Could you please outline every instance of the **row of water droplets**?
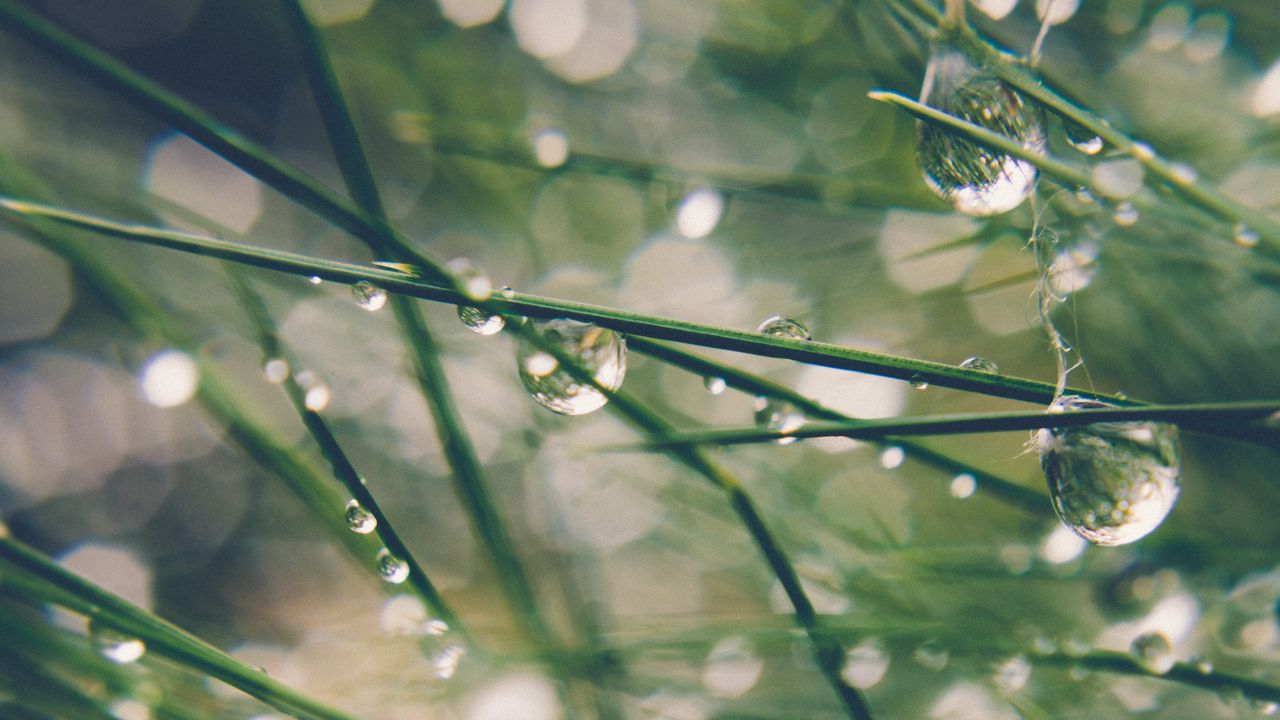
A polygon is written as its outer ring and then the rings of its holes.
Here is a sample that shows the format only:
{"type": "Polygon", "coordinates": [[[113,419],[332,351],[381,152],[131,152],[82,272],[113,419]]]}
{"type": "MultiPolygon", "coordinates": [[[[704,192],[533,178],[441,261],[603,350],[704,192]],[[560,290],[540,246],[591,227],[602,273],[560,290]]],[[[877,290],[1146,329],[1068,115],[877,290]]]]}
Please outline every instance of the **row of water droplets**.
{"type": "MultiPolygon", "coordinates": [[[[1063,523],[1091,542],[1104,545],[1131,543],[1150,533],[1168,517],[1179,494],[1180,461],[1176,426],[1156,422],[1127,422],[1040,429],[1032,435],[1050,491],[1054,509],[1063,523]]],[[[1037,170],[1031,163],[988,149],[942,128],[924,122],[918,126],[918,157],[927,185],[956,209],[969,215],[986,216],[1011,211],[1033,195],[1037,170]]],[[[953,48],[939,45],[931,55],[922,90],[922,102],[1016,141],[1029,153],[1044,154],[1047,145],[1043,109],[953,48]]],[[[1050,280],[1054,262],[1045,233],[1031,232],[1040,275],[1039,314],[1058,360],[1057,395],[1048,410],[1060,413],[1108,406],[1103,402],[1065,395],[1071,349],[1051,322],[1051,311],[1061,301],[1050,280]]],[[[1116,198],[1131,196],[1142,186],[1142,166],[1136,158],[1100,164],[1093,175],[1116,198]]],[[[1102,138],[1070,119],[1063,119],[1063,131],[1068,142],[1083,154],[1097,155],[1105,148],[1102,138]]],[[[1137,222],[1137,209],[1125,199],[1116,206],[1115,223],[1126,227],[1137,222]]],[[[1236,226],[1236,242],[1247,247],[1257,244],[1257,235],[1244,226],[1236,226]]],[[[1174,174],[1178,182],[1194,183],[1195,172],[1188,167],[1174,174]]],[[[1145,146],[1138,146],[1138,155],[1150,152],[1145,146]]]]}

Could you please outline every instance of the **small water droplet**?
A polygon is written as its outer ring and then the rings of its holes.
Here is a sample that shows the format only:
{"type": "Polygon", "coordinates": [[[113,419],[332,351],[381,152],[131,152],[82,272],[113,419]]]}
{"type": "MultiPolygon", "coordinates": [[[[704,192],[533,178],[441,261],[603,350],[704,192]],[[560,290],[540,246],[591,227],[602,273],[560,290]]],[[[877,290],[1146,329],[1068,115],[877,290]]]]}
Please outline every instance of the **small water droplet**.
{"type": "Polygon", "coordinates": [[[1102,138],[1088,129],[1071,121],[1067,120],[1064,125],[1067,140],[1070,145],[1078,151],[1086,155],[1093,156],[1101,152],[1105,144],[1102,138]]]}
{"type": "Polygon", "coordinates": [[[959,367],[986,373],[997,374],[999,371],[997,364],[993,361],[984,357],[978,356],[974,356],[966,359],[959,364],[959,367]]]}
{"type": "Polygon", "coordinates": [[[459,305],[457,309],[458,316],[463,325],[473,332],[485,336],[493,335],[501,331],[505,326],[505,319],[500,315],[490,313],[479,307],[466,305],[459,305]]]}
{"type": "Polygon", "coordinates": [[[502,297],[507,299],[511,299],[515,297],[515,292],[513,288],[509,286],[504,286],[500,289],[500,293],[502,297]]]}
{"type": "MultiPolygon", "coordinates": [[[[990,150],[948,129],[922,121],[917,128],[917,154],[926,184],[938,195],[964,214],[982,216],[1004,213],[1020,205],[1032,192],[1037,172],[1035,166],[1024,160],[990,150]]],[[[1030,152],[1041,154],[1045,151],[1042,110],[1037,105],[1025,101],[1021,94],[994,76],[977,68],[961,52],[949,47],[937,47],[930,57],[921,96],[921,102],[1009,138],[1030,152]]]]}
{"type": "Polygon", "coordinates": [[[362,280],[352,285],[351,290],[358,306],[363,309],[370,312],[379,310],[386,304],[388,296],[386,291],[367,281],[362,280]]]}
{"type": "Polygon", "coordinates": [[[448,680],[454,676],[466,654],[466,646],[456,639],[442,643],[436,650],[428,654],[428,661],[431,666],[436,677],[441,680],[448,680]]]}
{"type": "Polygon", "coordinates": [[[357,534],[370,534],[377,526],[377,518],[353,498],[347,504],[345,510],[345,518],[348,528],[357,534]]]}
{"type": "Polygon", "coordinates": [[[409,564],[391,554],[389,550],[383,548],[376,556],[375,561],[378,572],[384,581],[393,584],[401,584],[408,578],[410,571],[409,564]]]}
{"type": "Polygon", "coordinates": [[[779,315],[767,318],[757,328],[757,332],[778,337],[802,340],[810,340],[812,335],[804,325],[789,317],[779,315]]]}
{"type": "MultiPolygon", "coordinates": [[[[626,368],[626,342],[619,333],[592,324],[562,318],[531,321],[532,329],[553,346],[572,358],[602,386],[611,391],[619,389],[624,379],[626,368]]],[[[570,371],[560,367],[555,357],[541,350],[527,338],[521,337],[517,353],[517,365],[522,385],[534,400],[548,409],[564,415],[581,415],[598,409],[607,403],[607,397],[593,386],[579,381],[570,371]]]]}
{"type": "Polygon", "coordinates": [[[141,640],[104,625],[91,621],[89,625],[89,635],[94,646],[100,654],[115,663],[121,665],[129,664],[137,661],[142,658],[146,651],[145,643],[141,640]]]}
{"type": "Polygon", "coordinates": [[[313,275],[308,278],[308,282],[313,285],[319,285],[322,283],[322,279],[317,275],[313,275]]]}
{"type": "Polygon", "coordinates": [[[962,473],[956,475],[952,480],[949,487],[950,494],[957,499],[967,499],[975,494],[977,487],[977,481],[974,475],[970,473],[962,473]]]}
{"type": "Polygon", "coordinates": [[[927,641],[916,648],[912,655],[912,659],[920,665],[932,671],[939,672],[946,668],[950,660],[949,651],[932,641],[927,641]]]}
{"type": "Polygon", "coordinates": [[[764,661],[755,654],[746,638],[737,636],[723,639],[716,643],[709,652],[702,675],[702,683],[709,693],[717,697],[729,699],[739,697],[754,687],[763,673],[764,661]]]}
{"type": "Polygon", "coordinates": [[[1139,212],[1135,206],[1128,202],[1123,202],[1116,206],[1113,216],[1115,224],[1122,227],[1130,227],[1137,223],[1139,216],[1139,212]]]}
{"type": "Polygon", "coordinates": [[[997,666],[992,679],[995,686],[1000,693],[1007,696],[1016,694],[1025,687],[1030,677],[1032,665],[1024,655],[1018,655],[1008,659],[997,666]]]}
{"type": "Polygon", "coordinates": [[[916,373],[910,377],[909,382],[912,387],[918,390],[924,390],[929,387],[929,383],[922,374],[916,373]]]}
{"type": "MultiPolygon", "coordinates": [[[[788,401],[762,396],[756,398],[756,409],[754,419],[757,426],[765,429],[782,433],[791,433],[801,428],[806,422],[806,417],[796,406],[788,401]]],[[[785,438],[778,438],[776,442],[783,445],[795,442],[797,438],[785,438]]]]}
{"type": "Polygon", "coordinates": [[[1233,231],[1233,242],[1240,247],[1247,249],[1255,248],[1260,243],[1260,235],[1242,222],[1235,224],[1233,231]]]}
{"type": "Polygon", "coordinates": [[[905,451],[900,446],[890,446],[883,449],[879,457],[880,465],[885,469],[894,469],[900,467],[906,459],[905,451]]]}
{"type": "MultiPolygon", "coordinates": [[[[1174,425],[1145,421],[1133,422],[1105,422],[1036,430],[1033,437],[1048,484],[1054,509],[1063,523],[1090,542],[1101,545],[1118,545],[1134,542],[1155,530],[1171,512],[1179,494],[1180,456],[1177,429],[1174,425]]],[[[1072,396],[1063,396],[1050,405],[1049,410],[1062,412],[1109,407],[1104,403],[1072,396]]]]}
{"type": "Polygon", "coordinates": [[[1132,642],[1130,646],[1130,655],[1145,669],[1155,674],[1163,675],[1169,672],[1177,662],[1169,640],[1160,632],[1149,632],[1138,636],[1132,642]]]}
{"type": "Polygon", "coordinates": [[[466,297],[473,301],[482,302],[489,299],[492,294],[492,285],[489,277],[467,258],[457,258],[446,263],[446,270],[452,275],[456,288],[466,297]]]}
{"type": "Polygon", "coordinates": [[[304,405],[306,409],[316,413],[322,411],[327,407],[331,400],[331,391],[327,384],[320,383],[306,390],[304,397],[304,405]]]}
{"type": "Polygon", "coordinates": [[[726,390],[727,384],[724,378],[715,376],[708,376],[703,379],[704,386],[711,395],[720,395],[726,390]]]}
{"type": "Polygon", "coordinates": [[[266,380],[273,384],[281,384],[289,375],[291,370],[288,362],[281,358],[270,358],[263,362],[263,373],[266,380]]]}
{"type": "Polygon", "coordinates": [[[1196,671],[1203,675],[1208,675],[1214,672],[1214,664],[1210,661],[1202,657],[1197,657],[1192,659],[1192,663],[1195,667],[1196,671]]]}
{"type": "Polygon", "coordinates": [[[869,689],[877,685],[884,677],[890,662],[890,658],[880,641],[870,639],[863,642],[847,651],[841,670],[841,677],[851,687],[863,690],[869,689]]]}
{"type": "Polygon", "coordinates": [[[1169,168],[1171,179],[1175,182],[1184,185],[1189,185],[1194,183],[1198,177],[1197,171],[1189,165],[1182,163],[1174,163],[1169,168]]]}

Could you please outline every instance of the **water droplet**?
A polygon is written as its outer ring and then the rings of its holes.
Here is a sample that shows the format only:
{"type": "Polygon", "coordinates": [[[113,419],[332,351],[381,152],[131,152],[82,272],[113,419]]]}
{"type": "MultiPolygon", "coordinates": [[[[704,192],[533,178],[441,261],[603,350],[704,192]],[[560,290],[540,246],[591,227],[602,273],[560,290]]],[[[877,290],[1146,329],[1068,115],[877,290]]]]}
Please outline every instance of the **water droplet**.
{"type": "Polygon", "coordinates": [[[308,282],[313,285],[318,285],[322,283],[322,279],[317,275],[313,275],[308,278],[308,282]]]}
{"type": "Polygon", "coordinates": [[[91,621],[89,625],[89,635],[94,646],[100,654],[115,663],[122,665],[135,662],[142,658],[146,650],[145,643],[140,639],[130,636],[112,628],[91,621]]]}
{"type": "Polygon", "coordinates": [[[962,361],[958,366],[962,368],[993,374],[997,374],[999,371],[997,364],[992,360],[979,356],[973,356],[962,361]]]}
{"type": "Polygon", "coordinates": [[[375,561],[378,572],[384,581],[393,584],[401,584],[408,578],[410,571],[409,564],[391,554],[389,550],[383,548],[376,556],[375,561]]]}
{"type": "Polygon", "coordinates": [[[921,666],[936,672],[942,671],[949,663],[949,651],[932,641],[927,641],[916,648],[911,658],[921,666]]]}
{"type": "Polygon", "coordinates": [[[331,391],[329,387],[314,370],[303,370],[296,375],[295,379],[304,392],[304,405],[306,409],[316,413],[325,409],[331,400],[331,391]]]}
{"type": "MultiPolygon", "coordinates": [[[[760,396],[756,398],[754,419],[757,426],[765,429],[782,433],[791,433],[801,428],[806,423],[806,417],[795,405],[785,400],[776,399],[764,396],[760,396]]],[[[784,438],[777,439],[778,444],[786,445],[795,442],[797,438],[784,438]]]]}
{"type": "Polygon", "coordinates": [[[513,288],[509,286],[504,286],[500,289],[500,293],[502,297],[507,299],[511,299],[515,297],[515,292],[513,288]]]}
{"type": "Polygon", "coordinates": [[[1233,240],[1237,246],[1247,249],[1255,248],[1260,243],[1260,235],[1242,222],[1235,224],[1233,231],[1233,240]]]}
{"type": "Polygon", "coordinates": [[[1272,717],[1280,713],[1280,703],[1272,701],[1254,698],[1250,703],[1252,708],[1259,716],[1266,717],[1272,717]]]}
{"type": "Polygon", "coordinates": [[[702,677],[702,683],[709,693],[720,698],[738,698],[754,687],[763,673],[764,661],[754,653],[748,641],[742,637],[730,637],[721,640],[714,645],[708,655],[702,677]]]}
{"type": "Polygon", "coordinates": [[[377,526],[377,518],[353,498],[347,504],[345,510],[345,518],[348,528],[357,534],[370,534],[377,526]]]}
{"type": "Polygon", "coordinates": [[[442,680],[448,680],[454,676],[466,654],[466,646],[457,640],[451,640],[442,644],[435,650],[428,654],[428,661],[431,666],[436,677],[442,680]]]}
{"type": "Polygon", "coordinates": [[[885,675],[891,659],[879,641],[873,639],[864,641],[846,652],[845,661],[841,669],[841,677],[850,686],[858,689],[867,690],[878,684],[885,675]]]}
{"type": "Polygon", "coordinates": [[[288,362],[281,358],[269,358],[263,364],[263,373],[266,380],[273,384],[281,384],[289,375],[291,370],[288,362]]]}
{"type": "Polygon", "coordinates": [[[970,473],[962,473],[956,475],[952,480],[949,487],[950,494],[957,499],[965,499],[971,497],[976,492],[977,486],[977,481],[974,475],[970,473]]]}
{"type": "Polygon", "coordinates": [[[905,451],[900,446],[890,446],[883,449],[879,457],[879,462],[884,469],[894,469],[900,467],[905,460],[905,451]]]}
{"type": "Polygon", "coordinates": [[[569,144],[568,139],[564,132],[556,128],[546,128],[537,133],[534,137],[532,142],[534,154],[538,164],[546,168],[554,168],[564,164],[567,160],[569,155],[569,144]]]}
{"type": "Polygon", "coordinates": [[[917,373],[912,375],[909,380],[910,385],[917,390],[924,390],[929,387],[929,383],[922,374],[917,373]]]}
{"type": "Polygon", "coordinates": [[[466,305],[459,305],[457,309],[458,316],[463,325],[473,332],[485,336],[493,335],[501,331],[505,326],[505,320],[501,315],[491,314],[479,307],[466,305]]]}
{"type": "Polygon", "coordinates": [[[1131,227],[1139,220],[1139,212],[1130,202],[1123,202],[1116,206],[1113,216],[1115,224],[1122,227],[1131,227]]]}
{"type": "MultiPolygon", "coordinates": [[[[927,186],[962,213],[978,216],[994,215],[1014,209],[1032,193],[1037,169],[1026,161],[989,150],[949,130],[930,123],[920,122],[917,133],[918,158],[927,186]]],[[[1031,153],[1045,152],[1042,111],[1002,81],[978,69],[961,53],[949,47],[939,47],[931,54],[922,91],[921,102],[1010,138],[1031,153]]]]}
{"type": "Polygon", "coordinates": [[[1130,646],[1130,653],[1141,666],[1150,672],[1160,675],[1164,675],[1172,669],[1175,663],[1176,659],[1169,641],[1161,632],[1149,632],[1138,636],[1132,642],[1130,646]]]}
{"type": "Polygon", "coordinates": [[[993,675],[993,683],[1000,693],[1007,696],[1015,694],[1024,688],[1030,677],[1032,665],[1024,655],[1018,655],[1008,659],[997,666],[993,675]]]}
{"type": "MultiPolygon", "coordinates": [[[[1145,421],[1133,422],[1105,422],[1036,430],[1033,437],[1048,484],[1054,509],[1062,522],[1087,540],[1100,545],[1118,545],[1134,542],[1156,529],[1171,512],[1179,493],[1180,460],[1177,429],[1174,425],[1145,421]]],[[[1063,396],[1050,405],[1049,410],[1060,412],[1109,407],[1104,403],[1072,396],[1063,396]]]]}
{"type": "Polygon", "coordinates": [[[699,188],[686,195],[680,203],[676,216],[676,227],[680,234],[687,238],[696,239],[709,235],[719,223],[724,209],[724,198],[718,191],[706,188],[699,188]]]}
{"type": "Polygon", "coordinates": [[[1133,145],[1131,151],[1132,156],[1137,159],[1144,162],[1150,161],[1154,159],[1155,153],[1152,147],[1148,144],[1139,142],[1133,145]]]}
{"type": "Polygon", "coordinates": [[[492,285],[490,279],[475,265],[468,258],[457,258],[446,263],[446,270],[452,275],[456,288],[466,297],[474,301],[481,302],[489,299],[492,294],[492,285]]]}
{"type": "MultiPolygon", "coordinates": [[[[532,329],[549,343],[578,362],[602,387],[615,391],[623,384],[626,368],[626,346],[624,338],[614,331],[591,324],[563,318],[559,319],[531,321],[532,329]]],[[[607,397],[590,384],[578,381],[572,373],[560,367],[555,357],[541,350],[527,338],[521,337],[517,353],[517,365],[522,385],[534,400],[548,409],[564,415],[581,415],[598,409],[606,404],[607,397]]]]}
{"type": "Polygon", "coordinates": [[[1092,156],[1100,153],[1105,144],[1102,138],[1091,130],[1072,120],[1063,117],[1063,127],[1065,136],[1069,144],[1081,153],[1092,156]]]}
{"type": "Polygon", "coordinates": [[[1194,183],[1198,177],[1197,171],[1189,165],[1182,163],[1175,163],[1170,166],[1170,175],[1173,181],[1183,185],[1189,185],[1194,183]]]}
{"type": "Polygon", "coordinates": [[[386,304],[388,296],[386,291],[367,281],[359,281],[351,286],[351,290],[358,306],[363,309],[370,312],[379,310],[386,304]]]}
{"type": "Polygon", "coordinates": [[[802,340],[810,340],[811,336],[808,330],[804,325],[788,317],[779,315],[767,318],[757,328],[757,332],[778,337],[802,340]]]}
{"type": "Polygon", "coordinates": [[[724,378],[713,376],[708,376],[703,379],[704,386],[711,395],[720,395],[726,390],[727,384],[724,378]]]}
{"type": "Polygon", "coordinates": [[[155,353],[146,360],[140,372],[139,381],[141,392],[146,401],[157,407],[166,408],[176,407],[189,401],[198,390],[200,377],[199,367],[195,359],[186,353],[178,350],[166,349],[155,353]]]}
{"type": "Polygon", "coordinates": [[[1191,661],[1195,668],[1200,674],[1207,675],[1214,672],[1214,664],[1210,661],[1202,657],[1194,657],[1191,661]]]}

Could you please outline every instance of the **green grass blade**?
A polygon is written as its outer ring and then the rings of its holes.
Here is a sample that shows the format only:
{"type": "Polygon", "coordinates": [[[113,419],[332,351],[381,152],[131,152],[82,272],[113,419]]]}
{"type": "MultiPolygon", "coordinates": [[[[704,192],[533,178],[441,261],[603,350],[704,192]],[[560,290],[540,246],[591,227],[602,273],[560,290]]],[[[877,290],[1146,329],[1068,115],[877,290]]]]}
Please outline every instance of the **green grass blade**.
{"type": "Polygon", "coordinates": [[[1094,650],[1082,655],[1053,654],[1036,657],[1036,661],[1061,667],[1077,667],[1087,670],[1150,677],[1222,693],[1240,692],[1246,698],[1260,702],[1280,703],[1280,685],[1256,678],[1242,676],[1215,670],[1204,672],[1192,662],[1177,662],[1167,673],[1161,674],[1149,670],[1128,654],[1112,651],[1094,650]]]}
{"type": "Polygon", "coordinates": [[[204,674],[222,681],[282,711],[307,720],[351,720],[351,716],[294,691],[260,671],[245,665],[229,655],[157,616],[120,598],[66,570],[35,550],[6,535],[0,538],[0,560],[6,563],[12,572],[39,579],[57,589],[46,597],[46,601],[61,605],[143,641],[149,650],[204,674]]]}

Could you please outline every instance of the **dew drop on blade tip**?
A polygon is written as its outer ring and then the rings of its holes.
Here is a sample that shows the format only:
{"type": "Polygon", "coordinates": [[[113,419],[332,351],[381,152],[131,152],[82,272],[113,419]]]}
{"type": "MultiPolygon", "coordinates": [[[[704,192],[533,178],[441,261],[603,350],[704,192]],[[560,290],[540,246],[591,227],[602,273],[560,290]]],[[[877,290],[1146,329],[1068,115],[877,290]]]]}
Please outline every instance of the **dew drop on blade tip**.
{"type": "MultiPolygon", "coordinates": [[[[927,186],[961,212],[975,216],[990,216],[1010,211],[1022,204],[1033,192],[1037,171],[1035,166],[1027,161],[986,148],[945,127],[921,120],[917,133],[917,156],[927,186]]],[[[1001,80],[975,66],[960,51],[940,45],[931,53],[921,94],[922,103],[1006,137],[1030,153],[1041,154],[1045,152],[1043,111],[1001,80]]]]}
{"type": "Polygon", "coordinates": [[[344,516],[348,528],[358,534],[370,534],[377,526],[377,518],[357,501],[353,499],[346,505],[344,516]]]}
{"type": "MultiPolygon", "coordinates": [[[[615,331],[592,324],[564,318],[530,321],[530,331],[537,334],[548,344],[571,358],[601,386],[611,391],[619,390],[625,377],[627,353],[625,339],[615,331]]],[[[607,403],[607,396],[590,383],[579,380],[574,373],[562,366],[554,356],[544,351],[527,337],[521,337],[517,351],[517,367],[521,383],[534,401],[553,412],[565,415],[581,415],[595,411],[607,403]]]]}
{"type": "MultiPolygon", "coordinates": [[[[1139,540],[1161,525],[1173,509],[1180,491],[1180,455],[1177,428],[1170,424],[1147,421],[1105,422],[1038,429],[1032,435],[1047,482],[1054,510],[1063,523],[1090,542],[1100,545],[1121,545],[1139,540]]],[[[1109,407],[1104,403],[1072,396],[1064,396],[1054,401],[1048,410],[1063,412],[1109,407]]]]}
{"type": "Polygon", "coordinates": [[[457,314],[461,322],[465,327],[473,332],[483,336],[493,335],[501,331],[505,326],[505,319],[500,315],[490,313],[479,307],[466,305],[458,305],[457,314]]]}
{"type": "Polygon", "coordinates": [[[359,307],[370,312],[376,311],[385,306],[388,297],[386,291],[367,281],[359,281],[351,286],[353,295],[359,307]]]}

